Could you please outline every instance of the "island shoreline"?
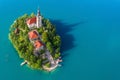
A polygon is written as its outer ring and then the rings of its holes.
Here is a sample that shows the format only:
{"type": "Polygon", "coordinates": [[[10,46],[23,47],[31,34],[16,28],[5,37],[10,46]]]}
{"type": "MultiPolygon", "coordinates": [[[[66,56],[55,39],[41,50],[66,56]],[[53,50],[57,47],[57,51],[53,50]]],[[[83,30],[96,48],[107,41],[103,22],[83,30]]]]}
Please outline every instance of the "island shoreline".
{"type": "Polygon", "coordinates": [[[36,18],[34,14],[31,14],[29,17],[26,13],[24,16],[20,17],[14,21],[10,28],[10,34],[9,32],[8,37],[13,46],[16,50],[19,55],[20,58],[25,60],[21,64],[22,67],[25,63],[26,64],[30,67],[34,69],[43,70],[43,69],[47,71],[51,71],[57,68],[58,67],[60,62],[62,62],[62,60],[60,60],[60,48],[61,42],[60,37],[57,33],[56,35],[56,30],[54,26],[53,26],[49,20],[42,17],[41,16],[39,10],[38,11],[36,18]],[[30,20],[35,20],[37,21],[36,24],[32,25],[29,24],[30,20]],[[36,38],[32,39],[32,36],[30,36],[34,34],[35,37],[36,35],[36,38]],[[24,19],[26,22],[26,23],[23,21],[24,19]],[[23,42],[24,41],[26,42],[23,42]]]}

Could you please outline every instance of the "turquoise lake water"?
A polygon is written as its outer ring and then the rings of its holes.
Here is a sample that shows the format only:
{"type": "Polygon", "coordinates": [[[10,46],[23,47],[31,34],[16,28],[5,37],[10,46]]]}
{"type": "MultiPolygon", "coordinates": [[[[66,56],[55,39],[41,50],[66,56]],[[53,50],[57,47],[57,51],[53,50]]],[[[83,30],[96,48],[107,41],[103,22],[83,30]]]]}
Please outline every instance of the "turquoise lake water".
{"type": "Polygon", "coordinates": [[[39,0],[41,1],[35,0],[0,0],[0,36],[1,34],[0,41],[0,80],[120,80],[120,0],[39,0]],[[10,26],[16,18],[26,13],[30,14],[32,12],[36,13],[36,9],[38,8],[38,4],[39,5],[41,12],[41,14],[45,17],[50,19],[52,23],[56,25],[57,27],[58,34],[61,35],[62,41],[62,46],[61,50],[63,58],[62,67],[57,68],[54,72],[47,73],[43,71],[32,70],[26,66],[22,67],[21,68],[20,63],[23,61],[18,56],[16,51],[8,39],[9,28],[10,26]]]}

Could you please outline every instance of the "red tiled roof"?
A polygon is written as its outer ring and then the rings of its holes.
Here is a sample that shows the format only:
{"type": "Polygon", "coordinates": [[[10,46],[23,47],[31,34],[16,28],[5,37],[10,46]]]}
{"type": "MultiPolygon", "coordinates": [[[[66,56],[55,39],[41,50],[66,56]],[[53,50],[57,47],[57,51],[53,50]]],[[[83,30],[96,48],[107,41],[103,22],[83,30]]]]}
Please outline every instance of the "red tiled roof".
{"type": "Polygon", "coordinates": [[[28,33],[30,39],[33,39],[38,38],[38,35],[36,31],[32,31],[28,33]]]}
{"type": "Polygon", "coordinates": [[[43,46],[42,42],[38,40],[37,41],[36,40],[34,44],[35,48],[41,48],[39,47],[43,46]]]}
{"type": "Polygon", "coordinates": [[[31,24],[36,23],[36,17],[34,17],[29,19],[25,22],[30,25],[31,24]]]}

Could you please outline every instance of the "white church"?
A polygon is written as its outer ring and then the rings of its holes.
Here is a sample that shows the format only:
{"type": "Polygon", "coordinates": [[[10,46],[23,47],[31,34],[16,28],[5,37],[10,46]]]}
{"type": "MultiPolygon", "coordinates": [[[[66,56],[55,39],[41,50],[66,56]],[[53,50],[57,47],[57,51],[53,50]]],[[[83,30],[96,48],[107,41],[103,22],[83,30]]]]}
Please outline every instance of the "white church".
{"type": "Polygon", "coordinates": [[[31,18],[29,18],[26,22],[30,30],[31,29],[36,28],[40,28],[42,25],[42,18],[40,14],[40,10],[38,8],[37,13],[37,15],[35,17],[31,18]]]}

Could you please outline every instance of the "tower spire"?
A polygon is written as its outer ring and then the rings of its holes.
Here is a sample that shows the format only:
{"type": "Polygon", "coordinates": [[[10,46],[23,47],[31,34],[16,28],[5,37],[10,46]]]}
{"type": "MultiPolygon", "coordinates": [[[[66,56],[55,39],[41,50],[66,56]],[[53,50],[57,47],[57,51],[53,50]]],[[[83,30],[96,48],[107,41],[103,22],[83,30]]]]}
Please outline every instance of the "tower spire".
{"type": "Polygon", "coordinates": [[[40,9],[38,5],[37,15],[40,16],[40,9]]]}

